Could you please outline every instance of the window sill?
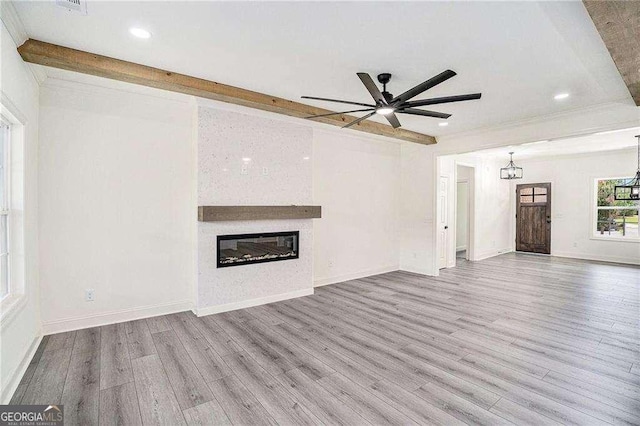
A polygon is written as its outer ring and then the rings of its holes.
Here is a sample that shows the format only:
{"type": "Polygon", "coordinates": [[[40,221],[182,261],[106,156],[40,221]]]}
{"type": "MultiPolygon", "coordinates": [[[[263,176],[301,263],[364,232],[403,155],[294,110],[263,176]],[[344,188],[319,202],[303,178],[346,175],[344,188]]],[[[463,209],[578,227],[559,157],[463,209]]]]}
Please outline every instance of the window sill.
{"type": "Polygon", "coordinates": [[[3,329],[11,323],[15,318],[20,311],[25,307],[27,300],[24,294],[11,294],[0,302],[0,328],[3,329]]]}
{"type": "Polygon", "coordinates": [[[635,243],[640,243],[640,238],[627,238],[613,237],[609,237],[591,236],[590,238],[591,240],[606,241],[620,242],[635,243]]]}

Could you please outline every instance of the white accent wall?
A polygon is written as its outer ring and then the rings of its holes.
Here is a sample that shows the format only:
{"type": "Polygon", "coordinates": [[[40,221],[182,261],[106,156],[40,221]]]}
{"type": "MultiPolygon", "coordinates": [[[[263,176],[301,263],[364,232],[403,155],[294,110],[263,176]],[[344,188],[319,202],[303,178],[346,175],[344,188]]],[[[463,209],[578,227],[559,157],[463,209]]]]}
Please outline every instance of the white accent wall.
{"type": "Polygon", "coordinates": [[[23,183],[21,190],[11,195],[21,198],[12,200],[12,230],[20,233],[22,238],[14,238],[11,244],[12,290],[17,299],[9,311],[4,302],[0,311],[1,320],[0,325],[0,403],[7,404],[39,342],[41,333],[38,289],[38,199],[38,173],[37,166],[38,138],[39,90],[37,82],[30,70],[17,53],[16,46],[3,21],[0,38],[1,43],[0,100],[9,113],[20,122],[22,145],[15,138],[12,142],[12,160],[22,156],[23,161],[12,164],[12,173],[16,172],[22,175],[23,183]],[[16,222],[21,225],[18,230],[15,226],[16,222]],[[15,259],[23,260],[16,264],[15,259]]]}
{"type": "MultiPolygon", "coordinates": [[[[594,179],[612,177],[633,176],[635,172],[637,154],[635,148],[618,151],[532,159],[520,161],[519,166],[523,167],[524,178],[514,183],[513,192],[517,183],[526,183],[551,182],[552,202],[551,255],[627,263],[640,264],[640,242],[609,241],[592,238],[592,223],[594,211],[594,179]]],[[[515,212],[515,197],[512,197],[512,207],[515,212]]]]}
{"type": "MultiPolygon", "coordinates": [[[[198,205],[312,205],[312,129],[306,126],[212,108],[198,107],[198,205]]],[[[198,315],[210,314],[313,293],[313,219],[295,220],[198,222],[198,274],[197,309],[198,315]],[[299,259],[217,268],[216,239],[217,235],[274,232],[299,231],[299,259]]]]}

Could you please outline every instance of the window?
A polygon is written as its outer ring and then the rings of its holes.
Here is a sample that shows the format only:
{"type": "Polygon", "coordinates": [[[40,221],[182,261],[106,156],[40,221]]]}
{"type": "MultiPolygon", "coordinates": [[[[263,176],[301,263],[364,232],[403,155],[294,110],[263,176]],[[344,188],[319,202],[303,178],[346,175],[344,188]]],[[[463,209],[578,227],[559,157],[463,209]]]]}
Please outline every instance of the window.
{"type": "Polygon", "coordinates": [[[10,129],[8,125],[0,121],[0,300],[5,298],[10,293],[9,272],[9,238],[8,234],[9,226],[9,157],[9,147],[10,129]]]}
{"type": "Polygon", "coordinates": [[[520,192],[520,204],[543,203],[547,202],[547,187],[531,187],[529,188],[522,188],[520,192]]]}
{"type": "Polygon", "coordinates": [[[640,237],[638,229],[638,222],[640,203],[633,201],[616,201],[614,198],[614,186],[624,184],[625,179],[596,179],[595,186],[596,184],[596,208],[594,236],[600,238],[605,238],[631,240],[636,240],[640,241],[640,237]]]}

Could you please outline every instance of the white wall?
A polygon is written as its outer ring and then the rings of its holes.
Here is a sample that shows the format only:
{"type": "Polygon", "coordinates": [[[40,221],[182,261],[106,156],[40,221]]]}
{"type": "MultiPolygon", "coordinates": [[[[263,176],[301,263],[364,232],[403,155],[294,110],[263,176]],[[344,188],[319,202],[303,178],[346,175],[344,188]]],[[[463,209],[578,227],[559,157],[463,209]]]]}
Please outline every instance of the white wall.
{"type": "MultiPolygon", "coordinates": [[[[522,180],[514,183],[513,192],[517,183],[552,182],[552,214],[551,255],[628,263],[640,264],[640,242],[605,241],[592,238],[592,221],[594,193],[594,178],[632,176],[635,172],[637,158],[635,149],[628,150],[526,160],[520,161],[519,166],[523,167],[524,176],[522,180]]],[[[512,197],[512,208],[515,212],[515,197],[512,197]]]]}
{"type": "MultiPolygon", "coordinates": [[[[38,147],[38,101],[39,91],[37,82],[28,67],[17,54],[16,46],[3,21],[0,37],[1,47],[0,92],[2,105],[23,124],[23,147],[24,169],[22,170],[24,179],[22,211],[11,212],[18,215],[23,225],[23,245],[14,254],[24,259],[23,271],[13,270],[14,278],[22,276],[22,296],[12,310],[8,311],[2,306],[0,329],[0,386],[1,390],[0,403],[7,404],[39,342],[41,331],[38,290],[38,237],[37,232],[38,202],[37,198],[38,184],[37,155],[38,147]]],[[[17,148],[15,144],[11,148],[17,148]]]]}
{"type": "Polygon", "coordinates": [[[456,200],[456,251],[467,249],[468,230],[469,198],[469,181],[457,181],[456,200]]]}
{"type": "MultiPolygon", "coordinates": [[[[198,110],[198,205],[310,205],[312,201],[312,129],[306,126],[201,106],[198,110]],[[247,170],[243,175],[243,165],[247,170]]],[[[199,316],[313,293],[313,220],[295,220],[198,222],[198,291],[197,310],[199,316]],[[216,237],[220,235],[299,230],[299,258],[286,261],[254,264],[225,268],[217,268],[216,237]]]]}
{"type": "MultiPolygon", "coordinates": [[[[460,165],[456,166],[456,178],[457,182],[456,191],[456,250],[464,250],[468,249],[469,239],[469,220],[470,188],[473,183],[472,168],[460,165]]],[[[467,254],[467,258],[469,258],[468,253],[467,254]]]]}
{"type": "Polygon", "coordinates": [[[195,203],[194,154],[192,128],[193,106],[185,101],[167,99],[151,94],[138,94],[57,80],[48,80],[41,88],[39,176],[41,282],[42,318],[45,333],[49,333],[187,309],[191,308],[195,258],[194,220],[196,216],[195,203]],[[85,289],[95,289],[95,302],[85,302],[85,289]]]}
{"type": "Polygon", "coordinates": [[[436,166],[432,150],[427,146],[411,143],[402,143],[401,148],[400,212],[400,269],[411,272],[426,274],[434,274],[435,249],[434,242],[435,205],[436,166]]]}
{"type": "Polygon", "coordinates": [[[314,284],[318,286],[399,269],[400,156],[401,144],[357,137],[344,133],[314,129],[313,152],[313,192],[314,203],[322,206],[323,218],[314,222],[314,284]]]}
{"type": "Polygon", "coordinates": [[[473,222],[474,260],[479,260],[493,256],[513,250],[513,233],[511,227],[512,221],[511,200],[511,188],[508,180],[499,179],[499,169],[504,166],[503,161],[464,156],[460,159],[466,164],[474,164],[474,181],[473,222]]]}

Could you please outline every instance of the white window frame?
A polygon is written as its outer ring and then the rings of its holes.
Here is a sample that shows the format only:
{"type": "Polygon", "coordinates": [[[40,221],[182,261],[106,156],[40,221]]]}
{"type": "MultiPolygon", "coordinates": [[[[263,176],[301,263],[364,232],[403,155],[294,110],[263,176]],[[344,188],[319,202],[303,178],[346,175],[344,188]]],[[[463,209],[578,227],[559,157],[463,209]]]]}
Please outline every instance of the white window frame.
{"type": "Polygon", "coordinates": [[[34,297],[26,287],[27,260],[25,253],[25,168],[26,164],[25,154],[27,119],[5,94],[0,89],[0,120],[10,126],[10,146],[7,151],[8,159],[7,172],[9,176],[6,181],[9,189],[8,194],[8,207],[10,219],[8,226],[8,252],[12,254],[8,259],[10,263],[9,294],[0,301],[0,329],[4,329],[14,321],[27,304],[28,297],[34,297]]]}
{"type": "Polygon", "coordinates": [[[640,237],[615,237],[603,235],[600,235],[597,230],[598,210],[633,210],[634,208],[640,212],[640,202],[635,206],[618,207],[616,206],[598,206],[598,182],[604,180],[627,180],[629,177],[594,177],[592,186],[591,225],[590,232],[589,230],[590,239],[594,240],[639,243],[640,241],[640,237]]]}
{"type": "MultiPolygon", "coordinates": [[[[0,130],[5,134],[3,138],[4,147],[3,148],[3,158],[0,158],[3,166],[2,173],[4,174],[3,178],[3,186],[2,190],[5,196],[5,204],[0,206],[0,216],[6,216],[6,241],[4,244],[8,250],[5,254],[0,251],[0,256],[7,256],[6,264],[7,270],[6,274],[7,284],[7,292],[4,296],[0,294],[0,301],[10,297],[12,293],[11,276],[11,261],[10,257],[11,247],[11,234],[10,236],[11,222],[10,210],[11,202],[11,184],[10,180],[11,176],[10,170],[11,156],[10,152],[11,146],[11,125],[9,121],[0,116],[0,130]]],[[[1,280],[2,276],[0,274],[0,286],[3,284],[1,280]]],[[[0,235],[0,247],[2,247],[1,237],[0,235]]]]}

